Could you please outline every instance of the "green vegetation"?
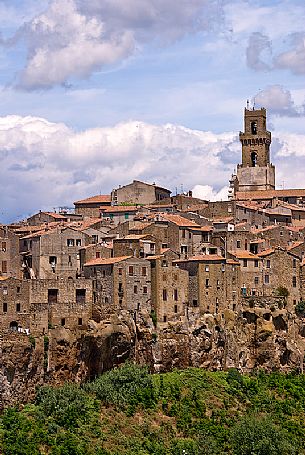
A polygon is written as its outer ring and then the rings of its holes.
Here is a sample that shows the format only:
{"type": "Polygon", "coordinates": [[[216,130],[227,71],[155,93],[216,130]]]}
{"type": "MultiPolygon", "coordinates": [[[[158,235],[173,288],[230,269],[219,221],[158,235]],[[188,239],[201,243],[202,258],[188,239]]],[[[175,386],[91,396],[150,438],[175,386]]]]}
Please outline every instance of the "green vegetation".
{"type": "Polygon", "coordinates": [[[34,455],[38,454],[59,455],[211,455],[227,454],[238,455],[296,455],[305,454],[305,376],[294,374],[266,373],[258,372],[251,376],[242,376],[236,369],[225,372],[209,372],[195,368],[158,375],[150,375],[147,368],[127,363],[121,368],[105,373],[94,381],[81,387],[74,384],[67,384],[60,388],[43,387],[38,390],[35,402],[20,409],[6,409],[0,420],[1,453],[8,455],[34,455]]]}
{"type": "Polygon", "coordinates": [[[282,286],[279,286],[275,291],[275,295],[278,295],[276,296],[287,298],[289,296],[289,292],[287,288],[282,286]]]}
{"type": "Polygon", "coordinates": [[[302,301],[302,300],[296,304],[295,307],[295,313],[299,316],[304,317],[305,313],[305,301],[302,301]]]}

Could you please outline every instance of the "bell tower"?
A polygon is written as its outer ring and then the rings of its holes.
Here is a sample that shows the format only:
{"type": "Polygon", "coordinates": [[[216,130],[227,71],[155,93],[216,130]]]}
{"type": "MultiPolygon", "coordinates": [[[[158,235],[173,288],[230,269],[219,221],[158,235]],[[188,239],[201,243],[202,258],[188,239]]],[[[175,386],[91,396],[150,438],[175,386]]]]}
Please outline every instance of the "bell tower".
{"type": "Polygon", "coordinates": [[[275,190],[275,168],[270,162],[270,154],[271,132],[266,129],[266,111],[264,108],[258,109],[250,109],[247,107],[244,112],[244,132],[240,132],[239,137],[242,147],[242,164],[239,164],[237,170],[237,183],[238,191],[275,190]]]}

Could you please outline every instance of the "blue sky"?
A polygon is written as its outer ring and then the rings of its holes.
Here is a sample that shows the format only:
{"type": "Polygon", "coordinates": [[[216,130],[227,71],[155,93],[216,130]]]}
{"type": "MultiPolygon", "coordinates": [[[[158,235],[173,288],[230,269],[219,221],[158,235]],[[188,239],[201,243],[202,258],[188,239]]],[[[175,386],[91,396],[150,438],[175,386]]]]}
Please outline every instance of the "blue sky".
{"type": "Polygon", "coordinates": [[[175,188],[194,189],[198,196],[212,199],[225,197],[228,179],[241,157],[237,134],[242,127],[243,110],[247,99],[268,109],[269,126],[273,134],[272,160],[276,164],[278,187],[304,187],[305,141],[304,121],[305,111],[305,1],[287,0],[282,1],[152,0],[65,0],[36,1],[28,0],[2,1],[0,5],[0,187],[0,221],[7,222],[27,215],[39,209],[50,209],[62,205],[72,206],[73,200],[102,192],[108,192],[119,184],[125,184],[134,178],[157,182],[175,191],[175,188]]]}

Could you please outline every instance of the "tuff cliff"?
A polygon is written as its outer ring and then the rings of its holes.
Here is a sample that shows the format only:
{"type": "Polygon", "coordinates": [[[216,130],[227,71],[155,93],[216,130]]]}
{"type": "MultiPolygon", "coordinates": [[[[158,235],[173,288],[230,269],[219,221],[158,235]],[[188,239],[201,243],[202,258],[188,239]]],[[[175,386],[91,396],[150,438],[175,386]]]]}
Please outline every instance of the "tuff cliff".
{"type": "Polygon", "coordinates": [[[237,368],[243,373],[258,369],[288,371],[294,370],[303,371],[303,363],[305,347],[305,320],[291,313],[283,307],[281,299],[268,299],[257,301],[253,298],[246,301],[239,312],[225,311],[223,316],[207,314],[191,318],[187,320],[155,327],[149,315],[144,312],[134,321],[134,316],[126,312],[119,315],[112,314],[100,322],[90,321],[88,330],[72,331],[63,327],[49,329],[46,335],[35,338],[22,333],[11,333],[3,334],[0,346],[0,383],[1,407],[29,401],[34,397],[36,388],[44,384],[59,385],[65,382],[85,382],[131,358],[140,364],[148,364],[153,372],[164,372],[176,368],[183,368],[191,366],[214,370],[237,368]]]}

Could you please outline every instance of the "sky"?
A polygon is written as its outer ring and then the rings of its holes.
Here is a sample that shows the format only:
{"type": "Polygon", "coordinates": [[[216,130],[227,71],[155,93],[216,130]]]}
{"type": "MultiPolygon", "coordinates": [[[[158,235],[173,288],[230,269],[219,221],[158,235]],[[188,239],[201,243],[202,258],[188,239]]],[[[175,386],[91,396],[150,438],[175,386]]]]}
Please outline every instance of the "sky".
{"type": "Polygon", "coordinates": [[[114,188],[136,179],[170,188],[173,193],[192,190],[194,196],[212,200],[227,199],[228,180],[242,157],[238,134],[243,127],[243,112],[248,99],[251,106],[267,108],[267,125],[272,134],[271,160],[276,166],[276,184],[278,188],[305,188],[305,0],[91,0],[0,0],[0,222],[10,222],[21,219],[40,210],[52,210],[59,207],[73,207],[73,201],[98,194],[107,194],[114,188]]]}

